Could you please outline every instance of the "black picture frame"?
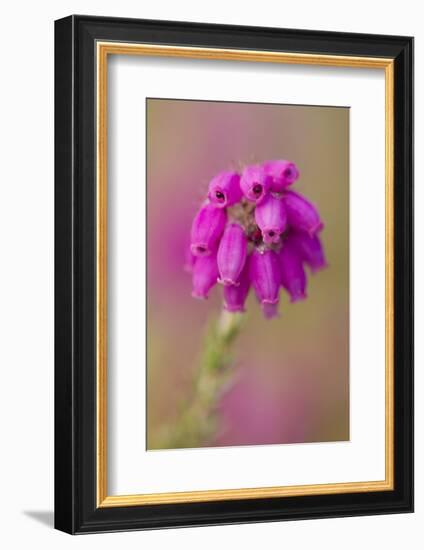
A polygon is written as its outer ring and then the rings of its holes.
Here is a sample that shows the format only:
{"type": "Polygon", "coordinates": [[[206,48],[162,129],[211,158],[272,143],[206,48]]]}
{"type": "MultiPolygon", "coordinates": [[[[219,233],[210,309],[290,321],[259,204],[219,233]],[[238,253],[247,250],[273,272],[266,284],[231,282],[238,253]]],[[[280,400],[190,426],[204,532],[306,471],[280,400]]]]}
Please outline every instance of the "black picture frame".
{"type": "Polygon", "coordinates": [[[72,15],[55,22],[55,527],[71,534],[187,526],[241,523],[407,512],[413,511],[413,39],[408,37],[172,22],[72,15]],[[97,507],[96,493],[96,164],[95,45],[98,40],[259,50],[267,51],[389,58],[394,60],[394,394],[394,490],[371,492],[137,506],[97,507]]]}

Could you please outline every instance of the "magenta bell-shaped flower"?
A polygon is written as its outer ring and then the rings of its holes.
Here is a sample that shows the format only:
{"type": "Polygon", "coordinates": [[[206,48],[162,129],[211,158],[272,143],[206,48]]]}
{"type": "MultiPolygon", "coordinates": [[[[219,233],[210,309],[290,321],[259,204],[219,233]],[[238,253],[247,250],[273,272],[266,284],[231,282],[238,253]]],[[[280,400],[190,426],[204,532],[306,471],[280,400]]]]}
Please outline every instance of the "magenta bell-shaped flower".
{"type": "Polygon", "coordinates": [[[255,212],[255,221],[261,230],[264,242],[267,244],[278,243],[280,238],[281,233],[285,230],[287,223],[287,216],[285,206],[282,200],[270,194],[265,197],[256,207],[255,212]]]}
{"type": "Polygon", "coordinates": [[[278,315],[279,292],[281,281],[281,275],[278,257],[274,251],[269,249],[261,252],[255,248],[250,257],[250,280],[258,299],[261,304],[263,312],[266,318],[271,318],[278,315]]]}
{"type": "Polygon", "coordinates": [[[192,225],[189,245],[185,253],[185,269],[192,272],[193,297],[206,299],[211,288],[218,282],[223,284],[224,309],[230,312],[243,312],[249,292],[252,286],[266,318],[277,317],[281,286],[285,289],[293,302],[306,298],[307,279],[305,271],[307,264],[313,273],[327,266],[326,260],[319,233],[323,225],[316,207],[299,193],[290,190],[290,186],[299,178],[299,172],[295,163],[284,160],[273,160],[245,167],[241,176],[236,171],[222,171],[209,182],[208,198],[197,212],[192,225]]]}
{"type": "Polygon", "coordinates": [[[245,308],[244,306],[250,287],[249,258],[247,258],[243,269],[240,275],[236,285],[228,285],[224,287],[224,309],[230,312],[244,312],[245,308]]]}
{"type": "Polygon", "coordinates": [[[222,234],[226,225],[227,217],[225,209],[217,208],[212,203],[207,203],[203,205],[194,218],[191,230],[191,252],[198,257],[210,255],[216,248],[218,241],[222,234]]]}
{"type": "Polygon", "coordinates": [[[240,186],[240,175],[236,172],[221,172],[211,180],[210,185],[209,183],[208,197],[211,203],[213,203],[216,207],[223,208],[233,205],[240,201],[243,195],[240,186]]]}
{"type": "Polygon", "coordinates": [[[296,229],[307,232],[309,235],[313,235],[322,229],[323,227],[318,211],[313,204],[300,194],[293,191],[287,191],[283,198],[287,213],[287,217],[289,225],[296,229]]]}
{"type": "Polygon", "coordinates": [[[193,287],[192,294],[193,297],[201,299],[206,299],[210,290],[217,282],[219,273],[216,258],[216,254],[213,253],[207,256],[202,256],[197,258],[193,267],[192,280],[193,287]]]}
{"type": "Polygon", "coordinates": [[[257,203],[259,203],[269,191],[271,182],[271,178],[265,173],[265,171],[261,165],[251,165],[244,168],[240,181],[240,186],[243,193],[248,200],[257,203]]]}
{"type": "Polygon", "coordinates": [[[328,266],[321,241],[317,235],[311,236],[303,232],[292,232],[288,238],[288,242],[296,248],[302,259],[309,266],[313,274],[314,273],[328,266]]]}
{"type": "Polygon", "coordinates": [[[243,228],[239,225],[235,223],[227,224],[219,245],[217,256],[218,269],[220,275],[219,282],[225,285],[235,285],[244,266],[246,261],[247,251],[247,239],[243,228]]]}
{"type": "Polygon", "coordinates": [[[279,193],[295,182],[299,177],[299,172],[296,164],[286,160],[276,160],[263,163],[264,170],[271,178],[271,191],[279,193]]]}
{"type": "Polygon", "coordinates": [[[302,263],[302,259],[297,249],[287,240],[284,244],[279,254],[281,273],[281,283],[284,288],[289,294],[292,302],[294,302],[306,298],[306,275],[302,263]]]}

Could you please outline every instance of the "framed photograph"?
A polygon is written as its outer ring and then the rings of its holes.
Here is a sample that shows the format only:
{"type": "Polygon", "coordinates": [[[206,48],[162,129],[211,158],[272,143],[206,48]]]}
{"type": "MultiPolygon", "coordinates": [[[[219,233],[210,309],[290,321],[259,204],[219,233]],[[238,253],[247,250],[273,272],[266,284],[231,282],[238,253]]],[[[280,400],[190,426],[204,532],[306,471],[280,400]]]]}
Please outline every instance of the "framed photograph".
{"type": "Polygon", "coordinates": [[[71,16],[55,22],[55,527],[72,534],[124,530],[407,512],[413,511],[413,38],[403,37],[79,16],[71,16]]]}

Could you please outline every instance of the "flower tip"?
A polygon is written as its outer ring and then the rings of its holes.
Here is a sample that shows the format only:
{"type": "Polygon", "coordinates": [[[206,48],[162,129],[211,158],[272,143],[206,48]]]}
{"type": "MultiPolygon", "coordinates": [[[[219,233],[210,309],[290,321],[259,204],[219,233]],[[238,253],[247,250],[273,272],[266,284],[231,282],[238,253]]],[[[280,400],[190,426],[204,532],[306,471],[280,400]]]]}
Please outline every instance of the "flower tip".
{"type": "Polygon", "coordinates": [[[286,181],[286,185],[291,185],[296,181],[298,180],[300,176],[300,172],[297,166],[293,163],[289,163],[286,169],[284,170],[283,175],[286,181]]]}
{"type": "Polygon", "coordinates": [[[263,239],[266,244],[275,244],[279,242],[280,240],[280,230],[276,228],[270,228],[272,229],[267,229],[262,231],[262,235],[263,239]]]}
{"type": "Polygon", "coordinates": [[[239,202],[242,197],[242,192],[240,188],[240,175],[236,172],[221,172],[211,180],[209,185],[208,196],[209,201],[216,207],[221,209],[239,202]]]}
{"type": "Polygon", "coordinates": [[[261,165],[252,165],[250,166],[246,166],[242,174],[240,181],[240,187],[244,195],[248,200],[257,204],[261,203],[266,195],[267,195],[271,185],[271,178],[265,171],[261,165]]]}
{"type": "Polygon", "coordinates": [[[265,318],[268,319],[278,318],[280,315],[278,308],[279,304],[279,301],[270,301],[264,300],[261,304],[262,311],[265,318]]]}
{"type": "Polygon", "coordinates": [[[279,297],[278,297],[274,299],[263,299],[261,302],[262,305],[266,304],[273,305],[278,305],[279,301],[279,297]]]}
{"type": "Polygon", "coordinates": [[[329,267],[329,264],[326,262],[325,262],[321,264],[313,267],[311,267],[311,273],[314,274],[319,272],[320,271],[329,267]]]}
{"type": "Polygon", "coordinates": [[[226,195],[222,191],[218,189],[213,189],[215,190],[210,190],[208,194],[208,198],[210,202],[211,203],[218,208],[225,208],[227,205],[227,199],[226,195]]]}
{"type": "Polygon", "coordinates": [[[206,243],[192,243],[190,247],[191,252],[194,256],[199,257],[207,256],[211,254],[211,250],[210,249],[207,245],[206,243]]]}
{"type": "Polygon", "coordinates": [[[305,292],[299,291],[298,293],[294,294],[291,295],[290,302],[293,303],[307,299],[307,293],[305,292]]]}
{"type": "Polygon", "coordinates": [[[299,177],[299,171],[295,163],[285,160],[276,160],[272,161],[266,161],[263,165],[266,173],[270,175],[272,179],[271,188],[272,191],[279,193],[283,192],[286,188],[292,185],[299,177]]]}
{"type": "Polygon", "coordinates": [[[224,303],[224,309],[230,313],[244,313],[246,310],[244,306],[242,305],[235,305],[227,304],[225,301],[224,303]]]}
{"type": "Polygon", "coordinates": [[[237,281],[230,278],[218,278],[218,283],[222,284],[224,286],[239,286],[240,283],[237,281]]]}

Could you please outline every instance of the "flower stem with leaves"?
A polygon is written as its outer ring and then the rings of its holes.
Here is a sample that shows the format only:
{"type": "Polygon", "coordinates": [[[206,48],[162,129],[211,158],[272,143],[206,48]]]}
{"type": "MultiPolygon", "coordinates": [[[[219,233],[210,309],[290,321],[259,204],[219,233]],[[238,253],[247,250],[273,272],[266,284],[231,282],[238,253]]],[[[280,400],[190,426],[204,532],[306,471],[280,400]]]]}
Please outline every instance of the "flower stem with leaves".
{"type": "Polygon", "coordinates": [[[154,447],[163,449],[170,448],[189,448],[206,446],[210,442],[217,430],[217,406],[221,396],[231,383],[235,370],[235,365],[232,349],[243,323],[243,313],[233,313],[223,310],[218,319],[214,319],[209,325],[205,339],[204,350],[200,360],[199,367],[196,371],[190,395],[188,399],[180,404],[176,420],[170,425],[165,427],[154,447]]]}

